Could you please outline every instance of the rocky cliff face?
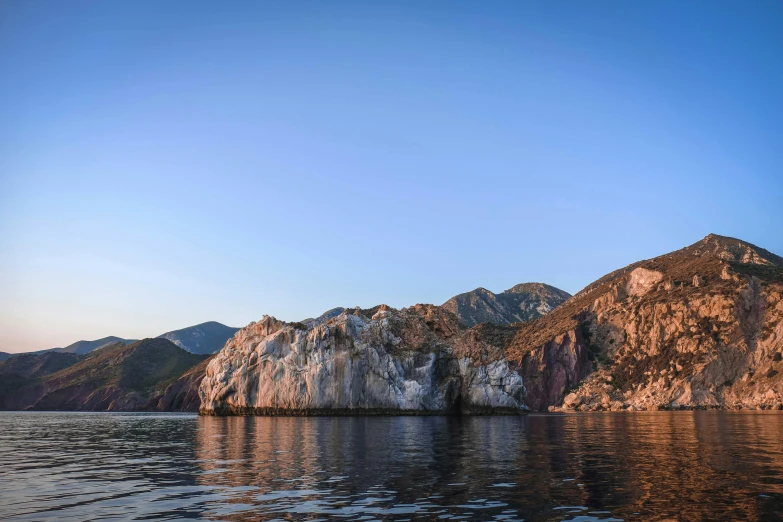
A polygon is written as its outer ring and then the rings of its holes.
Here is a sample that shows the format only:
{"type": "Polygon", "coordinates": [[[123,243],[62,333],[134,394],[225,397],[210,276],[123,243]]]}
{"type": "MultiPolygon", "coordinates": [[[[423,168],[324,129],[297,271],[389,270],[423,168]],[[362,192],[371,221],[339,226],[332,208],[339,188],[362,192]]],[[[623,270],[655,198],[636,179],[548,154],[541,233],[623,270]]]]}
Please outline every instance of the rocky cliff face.
{"type": "MultiPolygon", "coordinates": [[[[526,369],[548,349],[562,350],[554,361],[539,365],[538,374],[542,376],[562,366],[561,375],[570,371],[576,378],[550,380],[546,400],[529,406],[581,411],[698,408],[783,408],[783,264],[778,256],[739,240],[712,235],[688,248],[647,261],[640,262],[602,278],[549,315],[519,329],[508,348],[509,358],[526,369]]],[[[530,397],[539,397],[532,380],[524,374],[530,397]]]]}
{"type": "Polygon", "coordinates": [[[443,304],[442,308],[454,314],[463,325],[470,327],[483,322],[488,322],[496,324],[507,324],[530,321],[547,314],[571,297],[568,293],[551,286],[541,283],[523,283],[515,286],[499,294],[480,288],[453,297],[443,304]]]}
{"type": "Polygon", "coordinates": [[[347,310],[325,322],[308,327],[301,323],[284,323],[268,316],[239,331],[208,365],[200,388],[201,412],[205,414],[370,414],[399,413],[415,414],[462,413],[516,413],[523,410],[524,388],[521,377],[508,364],[499,345],[505,338],[483,328],[465,330],[452,314],[432,305],[419,305],[398,311],[383,305],[369,310],[347,310]]]}

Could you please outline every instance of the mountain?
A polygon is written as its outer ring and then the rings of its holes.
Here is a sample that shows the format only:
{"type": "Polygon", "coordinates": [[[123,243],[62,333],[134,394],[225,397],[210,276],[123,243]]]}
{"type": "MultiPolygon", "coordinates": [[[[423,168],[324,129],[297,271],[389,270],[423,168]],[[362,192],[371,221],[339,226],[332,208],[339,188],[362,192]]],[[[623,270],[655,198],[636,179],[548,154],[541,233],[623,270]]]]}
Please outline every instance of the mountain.
{"type": "Polygon", "coordinates": [[[526,322],[547,314],[570,298],[570,294],[554,287],[541,283],[523,283],[515,286],[499,294],[480,288],[453,297],[440,306],[446,310],[456,315],[461,323],[469,327],[484,322],[500,324],[509,324],[519,322],[526,322]]]}
{"type": "Polygon", "coordinates": [[[710,234],[699,242],[675,252],[629,265],[594,282],[548,315],[518,327],[506,348],[506,356],[516,365],[525,382],[528,406],[534,409],[597,410],[707,408],[783,408],[783,258],[742,240],[710,234]]]}
{"type": "Polygon", "coordinates": [[[211,354],[220,350],[224,345],[239,329],[227,326],[217,322],[211,321],[197,325],[165,333],[157,337],[167,339],[186,351],[197,354],[211,354]]]}
{"type": "Polygon", "coordinates": [[[41,354],[23,354],[0,363],[3,385],[0,391],[0,406],[4,409],[70,410],[94,411],[111,410],[123,411],[144,409],[150,401],[164,393],[167,388],[189,370],[204,360],[204,356],[188,353],[166,339],[145,339],[128,345],[119,342],[83,355],[59,352],[52,352],[41,354]]]}
{"type": "Polygon", "coordinates": [[[0,362],[1,362],[13,356],[14,354],[6,352],[0,352],[0,362]]]}
{"type": "Polygon", "coordinates": [[[214,415],[237,414],[327,415],[358,414],[519,413],[523,411],[524,388],[520,377],[507,363],[495,339],[485,338],[480,327],[475,330],[466,330],[451,313],[432,305],[418,305],[400,310],[383,305],[374,308],[347,310],[321,324],[310,326],[299,323],[285,323],[267,316],[239,331],[206,367],[206,374],[200,386],[201,413],[214,415]]]}
{"type": "Polygon", "coordinates": [[[80,354],[79,355],[88,353],[103,347],[118,343],[129,344],[136,342],[136,340],[124,339],[113,336],[109,336],[93,341],[88,341],[82,340],[74,343],[63,348],[55,348],[51,350],[68,353],[80,354]]]}

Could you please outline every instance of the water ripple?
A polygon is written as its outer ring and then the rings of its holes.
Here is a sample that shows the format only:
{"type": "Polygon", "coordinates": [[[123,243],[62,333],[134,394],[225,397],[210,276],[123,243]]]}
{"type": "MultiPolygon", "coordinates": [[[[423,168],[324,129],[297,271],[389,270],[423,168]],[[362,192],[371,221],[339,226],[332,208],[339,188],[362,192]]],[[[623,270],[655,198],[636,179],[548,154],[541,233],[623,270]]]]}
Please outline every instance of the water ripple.
{"type": "Polygon", "coordinates": [[[174,520],[192,518],[215,520],[513,520],[540,521],[695,520],[783,520],[783,415],[770,413],[674,412],[512,417],[450,418],[391,417],[387,418],[202,418],[191,415],[0,412],[0,520],[174,520]]]}

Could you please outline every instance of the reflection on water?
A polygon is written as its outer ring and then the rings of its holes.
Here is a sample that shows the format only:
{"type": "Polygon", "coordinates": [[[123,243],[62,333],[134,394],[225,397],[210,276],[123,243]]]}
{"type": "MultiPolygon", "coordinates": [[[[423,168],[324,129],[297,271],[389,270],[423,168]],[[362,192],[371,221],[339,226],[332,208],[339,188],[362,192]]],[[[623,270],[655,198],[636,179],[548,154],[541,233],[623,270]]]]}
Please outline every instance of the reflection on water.
{"type": "Polygon", "coordinates": [[[666,412],[513,417],[268,418],[264,417],[215,418],[180,415],[52,413],[0,413],[0,520],[127,520],[201,518],[215,520],[312,520],[338,518],[348,520],[576,520],[783,520],[783,413],[666,412]]]}

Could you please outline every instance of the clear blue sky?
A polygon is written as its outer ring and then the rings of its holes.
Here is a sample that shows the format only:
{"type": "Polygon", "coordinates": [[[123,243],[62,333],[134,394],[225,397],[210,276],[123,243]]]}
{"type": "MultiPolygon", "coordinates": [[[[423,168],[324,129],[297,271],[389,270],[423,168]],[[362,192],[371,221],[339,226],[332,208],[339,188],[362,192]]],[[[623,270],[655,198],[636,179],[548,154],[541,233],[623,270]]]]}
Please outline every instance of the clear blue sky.
{"type": "Polygon", "coordinates": [[[0,351],[42,349],[109,335],[143,338],[211,319],[239,327],[266,314],[294,321],[336,306],[437,302],[481,285],[498,292],[522,281],[543,281],[573,293],[612,269],[688,245],[711,232],[740,237],[783,255],[783,1],[593,2],[289,2],[63,1],[7,0],[0,3],[0,351]]]}

